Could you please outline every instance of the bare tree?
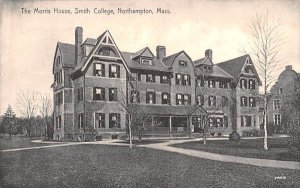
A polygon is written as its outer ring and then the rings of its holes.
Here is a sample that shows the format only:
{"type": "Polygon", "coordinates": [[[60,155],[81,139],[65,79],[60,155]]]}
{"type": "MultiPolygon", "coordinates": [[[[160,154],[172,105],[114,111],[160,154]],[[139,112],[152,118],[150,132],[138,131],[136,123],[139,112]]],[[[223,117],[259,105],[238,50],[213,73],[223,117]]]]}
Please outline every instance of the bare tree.
{"type": "Polygon", "coordinates": [[[280,27],[279,21],[274,21],[270,19],[268,12],[264,15],[258,15],[252,20],[251,27],[251,34],[252,36],[250,42],[250,53],[253,57],[254,62],[256,65],[259,74],[262,78],[264,93],[263,92],[264,104],[264,130],[265,134],[264,139],[264,149],[268,151],[267,136],[268,136],[267,129],[267,95],[268,89],[275,80],[277,78],[273,74],[274,70],[275,72],[278,64],[279,64],[278,55],[280,51],[280,48],[282,44],[282,35],[279,31],[279,25],[280,27]]]}
{"type": "Polygon", "coordinates": [[[51,98],[48,93],[47,95],[46,93],[42,94],[40,92],[39,97],[39,106],[38,104],[39,111],[43,119],[45,126],[45,137],[47,140],[48,136],[48,130],[49,118],[52,113],[52,103],[51,98]]]}
{"type": "Polygon", "coordinates": [[[30,136],[31,134],[31,129],[33,125],[34,117],[35,117],[38,110],[38,98],[36,92],[32,91],[26,91],[20,90],[17,94],[17,107],[19,111],[26,120],[27,122],[25,126],[26,127],[27,135],[30,136]]]}

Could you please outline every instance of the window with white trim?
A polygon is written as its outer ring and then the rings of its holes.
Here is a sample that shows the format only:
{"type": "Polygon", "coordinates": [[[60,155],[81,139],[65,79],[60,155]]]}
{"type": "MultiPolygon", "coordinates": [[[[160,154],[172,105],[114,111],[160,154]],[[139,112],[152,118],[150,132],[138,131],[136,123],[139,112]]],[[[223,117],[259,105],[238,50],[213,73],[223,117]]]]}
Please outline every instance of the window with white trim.
{"type": "Polygon", "coordinates": [[[273,102],[273,109],[275,110],[279,110],[281,108],[280,103],[280,99],[274,99],[273,102]]]}

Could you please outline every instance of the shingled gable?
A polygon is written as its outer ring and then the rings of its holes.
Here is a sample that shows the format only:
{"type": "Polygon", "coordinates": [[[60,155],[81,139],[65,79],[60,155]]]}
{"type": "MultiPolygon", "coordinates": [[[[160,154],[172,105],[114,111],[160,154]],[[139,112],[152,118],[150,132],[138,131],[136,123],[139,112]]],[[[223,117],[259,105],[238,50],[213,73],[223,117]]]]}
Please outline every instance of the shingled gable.
{"type": "MultiPolygon", "coordinates": [[[[242,73],[242,71],[247,61],[247,60],[251,62],[253,65],[253,63],[249,55],[247,54],[242,56],[241,56],[227,61],[216,64],[217,65],[228,73],[234,78],[234,82],[236,83],[238,82],[240,77],[242,73]]],[[[255,75],[256,74],[258,79],[259,85],[261,85],[261,81],[255,68],[256,67],[252,67],[254,68],[255,75]]]]}
{"type": "MultiPolygon", "coordinates": [[[[57,46],[55,52],[56,54],[59,49],[60,52],[62,57],[61,58],[62,63],[63,67],[75,67],[74,63],[75,61],[75,46],[71,44],[59,42],[58,41],[57,46]]],[[[53,68],[52,72],[54,73],[55,60],[54,58],[53,64],[53,68]]]]}
{"type": "MultiPolygon", "coordinates": [[[[97,42],[95,46],[92,51],[86,59],[84,63],[83,62],[83,67],[81,68],[80,69],[81,72],[85,73],[90,65],[92,61],[91,62],[91,58],[95,55],[96,52],[102,44],[103,46],[107,45],[104,41],[109,40],[111,44],[107,44],[110,46],[114,47],[116,50],[117,56],[119,57],[113,57],[114,59],[121,60],[124,65],[126,70],[129,72],[130,72],[129,68],[125,62],[125,61],[120,51],[111,35],[109,31],[107,30],[97,38],[97,42]]],[[[109,57],[104,57],[107,58],[111,58],[109,57]]]]}
{"type": "Polygon", "coordinates": [[[167,57],[163,58],[162,63],[168,68],[172,68],[172,66],[175,60],[179,55],[183,53],[184,54],[186,55],[191,62],[193,62],[192,60],[187,53],[183,50],[179,52],[178,52],[167,57]]]}

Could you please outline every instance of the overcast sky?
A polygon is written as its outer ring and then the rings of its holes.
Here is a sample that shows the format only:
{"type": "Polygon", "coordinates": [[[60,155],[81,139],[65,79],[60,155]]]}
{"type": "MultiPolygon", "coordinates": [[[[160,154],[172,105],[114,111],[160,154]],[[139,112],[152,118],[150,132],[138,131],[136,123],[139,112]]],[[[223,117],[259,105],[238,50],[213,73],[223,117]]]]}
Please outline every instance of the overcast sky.
{"type": "Polygon", "coordinates": [[[129,1],[112,1],[85,2],[79,1],[73,2],[51,1],[44,2],[34,1],[27,1],[12,3],[5,1],[1,11],[0,75],[0,114],[4,113],[9,103],[17,113],[16,94],[19,90],[34,90],[39,92],[52,94],[51,85],[53,81],[52,68],[54,54],[57,41],[74,44],[74,31],[76,26],[82,26],[84,38],[89,37],[96,38],[108,29],[111,33],[120,50],[134,52],[148,45],[154,54],[157,45],[165,45],[168,55],[184,50],[195,60],[204,57],[204,51],[209,48],[213,50],[213,59],[214,63],[225,61],[243,55],[240,49],[247,48],[249,33],[248,26],[256,14],[264,14],[268,10],[271,18],[280,19],[280,29],[284,35],[285,43],[281,51],[282,62],[278,68],[277,75],[289,64],[293,65],[293,69],[300,73],[300,1],[192,1],[143,1],[137,2],[129,1]],[[146,9],[153,9],[154,15],[124,15],[116,13],[117,8],[146,9]],[[91,14],[77,14],[63,15],[53,14],[53,8],[65,9],[86,8],[91,9],[91,14]],[[52,14],[22,14],[21,8],[33,9],[35,8],[52,10],[52,14]],[[94,8],[114,9],[115,15],[97,15],[92,13],[94,8]],[[172,14],[156,14],[156,8],[169,9],[172,14]]]}

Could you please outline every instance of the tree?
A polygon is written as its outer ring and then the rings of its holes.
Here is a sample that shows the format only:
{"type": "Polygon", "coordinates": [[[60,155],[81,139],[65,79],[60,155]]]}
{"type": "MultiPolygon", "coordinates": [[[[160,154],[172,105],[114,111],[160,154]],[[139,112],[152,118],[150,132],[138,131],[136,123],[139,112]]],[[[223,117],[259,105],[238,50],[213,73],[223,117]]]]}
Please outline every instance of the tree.
{"type": "Polygon", "coordinates": [[[17,119],[15,114],[12,109],[10,105],[9,105],[5,113],[4,112],[4,116],[2,120],[1,125],[4,129],[4,132],[9,134],[9,137],[11,137],[11,135],[16,135],[18,132],[17,123],[17,119]]]}
{"type": "MultiPolygon", "coordinates": [[[[48,127],[50,127],[51,122],[51,118],[50,117],[52,113],[52,103],[51,99],[49,95],[45,93],[43,94],[40,93],[39,96],[39,106],[38,104],[39,111],[41,115],[44,122],[45,128],[45,139],[46,139],[50,138],[48,136],[52,137],[49,134],[50,132],[48,132],[48,127]]],[[[50,128],[49,130],[50,131],[50,128]]]]}
{"type": "Polygon", "coordinates": [[[251,34],[252,36],[250,42],[250,53],[253,57],[252,59],[256,65],[258,69],[258,73],[262,78],[264,93],[263,92],[264,114],[264,149],[268,151],[267,136],[268,136],[267,129],[267,99],[268,89],[273,83],[276,78],[273,76],[273,72],[275,71],[278,64],[279,63],[278,56],[282,42],[281,34],[279,31],[279,21],[274,21],[270,19],[268,13],[264,15],[257,15],[252,21],[251,26],[251,34]]]}
{"type": "Polygon", "coordinates": [[[33,91],[24,91],[20,90],[17,94],[17,106],[19,111],[26,120],[26,124],[25,125],[27,133],[27,137],[31,135],[31,130],[34,125],[35,118],[38,108],[38,100],[37,93],[33,91]]]}

